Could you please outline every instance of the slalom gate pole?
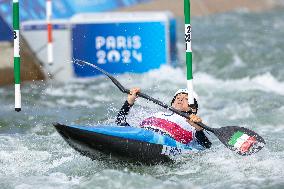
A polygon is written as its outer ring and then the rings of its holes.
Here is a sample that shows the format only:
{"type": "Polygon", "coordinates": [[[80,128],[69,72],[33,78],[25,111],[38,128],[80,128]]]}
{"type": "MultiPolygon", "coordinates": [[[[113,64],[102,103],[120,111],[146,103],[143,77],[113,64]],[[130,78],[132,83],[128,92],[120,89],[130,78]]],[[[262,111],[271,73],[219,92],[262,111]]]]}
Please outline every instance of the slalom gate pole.
{"type": "Polygon", "coordinates": [[[190,93],[188,97],[189,99],[189,104],[194,104],[194,100],[193,93],[194,89],[193,88],[193,80],[192,61],[192,56],[191,37],[191,33],[190,14],[190,0],[184,0],[184,9],[185,27],[185,39],[186,53],[185,51],[186,57],[187,76],[187,87],[190,93]]]}
{"type": "Polygon", "coordinates": [[[19,32],[20,28],[19,5],[19,0],[13,0],[13,25],[14,33],[13,31],[14,45],[14,72],[15,90],[15,111],[19,112],[20,110],[21,112],[21,101],[20,80],[20,43],[19,41],[20,37],[19,32]]]}
{"type": "Polygon", "coordinates": [[[52,0],[46,0],[46,14],[47,28],[48,38],[47,53],[48,65],[51,66],[53,65],[53,47],[52,30],[51,18],[52,16],[52,0]]]}

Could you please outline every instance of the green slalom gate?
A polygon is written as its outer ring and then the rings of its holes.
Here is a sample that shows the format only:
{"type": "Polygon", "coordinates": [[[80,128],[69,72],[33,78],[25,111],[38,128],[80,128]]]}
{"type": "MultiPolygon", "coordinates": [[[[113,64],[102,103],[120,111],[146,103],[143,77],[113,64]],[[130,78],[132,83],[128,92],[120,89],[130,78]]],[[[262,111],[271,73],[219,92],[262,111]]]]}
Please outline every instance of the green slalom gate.
{"type": "Polygon", "coordinates": [[[19,31],[20,27],[19,16],[19,0],[13,0],[13,25],[14,31],[13,35],[14,39],[14,69],[15,87],[15,111],[19,112],[20,110],[21,112],[21,100],[20,81],[20,52],[19,31]]]}
{"type": "Polygon", "coordinates": [[[193,80],[192,61],[192,54],[191,37],[191,33],[190,14],[190,0],[184,0],[184,9],[185,27],[185,36],[186,54],[186,58],[187,76],[187,87],[190,92],[189,97],[189,104],[194,104],[194,100],[193,93],[194,89],[193,88],[193,80]]]}

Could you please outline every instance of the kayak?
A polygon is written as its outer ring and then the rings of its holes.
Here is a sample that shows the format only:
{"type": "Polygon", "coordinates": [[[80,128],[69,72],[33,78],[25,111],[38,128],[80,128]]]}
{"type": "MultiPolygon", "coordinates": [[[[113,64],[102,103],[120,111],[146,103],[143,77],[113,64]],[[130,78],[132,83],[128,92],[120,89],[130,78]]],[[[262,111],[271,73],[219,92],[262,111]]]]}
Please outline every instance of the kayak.
{"type": "Polygon", "coordinates": [[[186,145],[178,142],[169,136],[160,134],[159,133],[141,128],[128,126],[104,125],[88,126],[72,125],[70,126],[58,123],[53,123],[54,126],[58,132],[68,144],[83,155],[88,157],[94,160],[100,158],[102,153],[110,157],[115,157],[119,159],[122,159],[133,162],[138,162],[144,164],[154,164],[168,162],[172,162],[179,156],[185,154],[190,154],[198,152],[204,148],[197,143],[194,143],[190,145],[186,145]]]}

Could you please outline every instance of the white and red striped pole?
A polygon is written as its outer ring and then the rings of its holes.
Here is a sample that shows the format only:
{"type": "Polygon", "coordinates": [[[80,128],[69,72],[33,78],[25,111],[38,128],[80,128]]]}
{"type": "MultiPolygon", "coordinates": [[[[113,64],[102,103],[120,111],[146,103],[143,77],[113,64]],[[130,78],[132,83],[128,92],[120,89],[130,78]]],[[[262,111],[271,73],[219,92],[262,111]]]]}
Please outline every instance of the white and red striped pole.
{"type": "Polygon", "coordinates": [[[52,26],[51,22],[52,12],[52,0],[46,0],[46,14],[47,28],[48,36],[47,53],[48,65],[51,66],[53,65],[53,48],[52,31],[52,26]]]}

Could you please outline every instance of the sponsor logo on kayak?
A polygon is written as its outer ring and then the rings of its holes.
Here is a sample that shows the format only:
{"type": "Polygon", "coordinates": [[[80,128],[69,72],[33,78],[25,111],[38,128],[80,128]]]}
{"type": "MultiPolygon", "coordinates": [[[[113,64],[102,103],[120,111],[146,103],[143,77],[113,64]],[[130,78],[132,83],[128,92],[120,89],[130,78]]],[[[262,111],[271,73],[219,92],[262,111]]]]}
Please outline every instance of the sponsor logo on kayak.
{"type": "Polygon", "coordinates": [[[160,153],[165,155],[172,156],[180,155],[182,153],[182,149],[180,149],[176,147],[167,146],[163,146],[162,153],[160,153]]]}

